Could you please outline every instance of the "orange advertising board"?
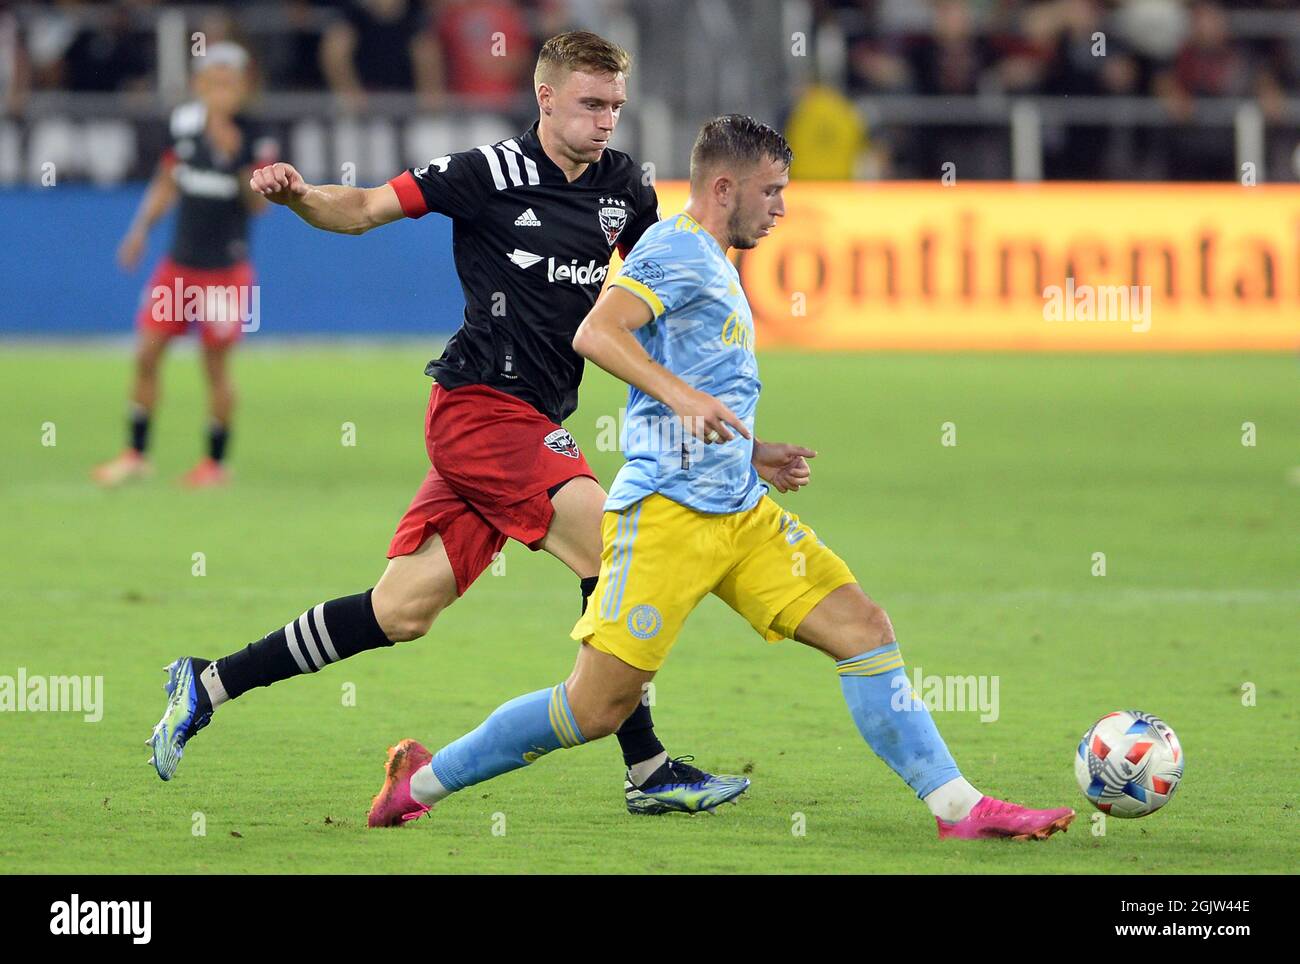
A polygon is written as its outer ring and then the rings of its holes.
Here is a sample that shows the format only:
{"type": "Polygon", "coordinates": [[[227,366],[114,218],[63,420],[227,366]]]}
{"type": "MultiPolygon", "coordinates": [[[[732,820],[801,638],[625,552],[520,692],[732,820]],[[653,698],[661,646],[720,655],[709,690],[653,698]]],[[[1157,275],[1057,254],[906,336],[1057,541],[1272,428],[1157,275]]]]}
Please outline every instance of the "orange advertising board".
{"type": "MultiPolygon", "coordinates": [[[[787,215],[757,248],[733,254],[755,317],[759,347],[790,346],[820,349],[1173,351],[1190,350],[1289,350],[1300,346],[1300,186],[973,183],[953,185],[861,182],[840,184],[792,183],[786,193],[787,215]]],[[[676,181],[658,186],[664,216],[682,210],[687,185],[676,181]]]]}

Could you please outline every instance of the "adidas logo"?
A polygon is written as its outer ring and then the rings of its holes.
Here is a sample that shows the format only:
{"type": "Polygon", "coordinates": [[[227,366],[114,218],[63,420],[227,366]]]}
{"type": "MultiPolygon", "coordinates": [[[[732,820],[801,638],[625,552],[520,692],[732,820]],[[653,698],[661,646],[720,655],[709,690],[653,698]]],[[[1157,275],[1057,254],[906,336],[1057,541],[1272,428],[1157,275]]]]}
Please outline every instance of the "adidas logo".
{"type": "Polygon", "coordinates": [[[541,227],[541,222],[534,213],[533,209],[529,208],[522,213],[514,222],[515,226],[526,227],[541,227]]]}
{"type": "Polygon", "coordinates": [[[541,260],[542,256],[516,248],[516,249],[507,255],[509,260],[521,268],[526,269],[537,263],[541,260]]]}

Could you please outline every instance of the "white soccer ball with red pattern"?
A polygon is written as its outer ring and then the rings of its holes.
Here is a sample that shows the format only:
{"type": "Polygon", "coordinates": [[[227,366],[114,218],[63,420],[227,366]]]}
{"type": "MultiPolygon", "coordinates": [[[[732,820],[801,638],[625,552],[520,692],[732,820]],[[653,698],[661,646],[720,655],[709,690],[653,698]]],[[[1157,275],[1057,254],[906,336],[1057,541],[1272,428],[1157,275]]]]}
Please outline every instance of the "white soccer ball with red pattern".
{"type": "Polygon", "coordinates": [[[1075,757],[1075,772],[1081,791],[1099,810],[1116,817],[1135,818],[1151,814],[1167,803],[1177,789],[1184,772],[1184,758],[1178,738],[1170,726],[1158,717],[1139,711],[1128,710],[1109,713],[1092,725],[1082,738],[1075,757]]]}

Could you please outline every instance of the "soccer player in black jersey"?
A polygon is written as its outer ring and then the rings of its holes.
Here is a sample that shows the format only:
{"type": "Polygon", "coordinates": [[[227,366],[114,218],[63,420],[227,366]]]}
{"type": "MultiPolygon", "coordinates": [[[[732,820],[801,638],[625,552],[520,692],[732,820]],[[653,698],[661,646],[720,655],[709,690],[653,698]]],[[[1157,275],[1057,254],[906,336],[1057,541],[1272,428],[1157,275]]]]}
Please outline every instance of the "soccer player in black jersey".
{"type": "Polygon", "coordinates": [[[250,122],[238,113],[249,89],[246,52],[234,43],[218,43],[195,59],[194,89],[198,100],[175,108],[170,121],[170,142],[117,256],[127,271],[136,268],[152,225],[179,202],[177,222],[169,253],[160,261],[143,292],[137,318],[138,341],[129,428],[129,445],[121,455],[93,469],[92,478],[107,487],[153,474],[146,454],[150,423],[157,402],[160,364],[169,341],[197,323],[201,334],[203,362],[211,399],[207,455],[181,480],[194,487],[218,485],[227,480],[224,462],[234,404],[234,391],[228,371],[228,356],[246,324],[254,324],[257,301],[248,249],[249,215],[267,203],[246,185],[254,166],[276,159],[274,142],[258,138],[250,122]]]}
{"type": "MultiPolygon", "coordinates": [[[[317,605],[255,643],[218,660],[182,657],[169,666],[168,706],[150,741],[159,776],[170,780],[187,741],[222,703],[253,688],[319,669],[366,650],[422,637],[440,612],[467,590],[509,538],[556,556],[580,577],[584,607],[599,573],[604,493],[570,433],[560,425],[575,410],[584,361],[571,349],[574,333],[601,290],[614,247],[627,251],[658,217],[656,191],[631,158],[608,147],[625,100],[628,57],[621,48],[589,32],[555,36],[543,46],[534,76],[540,119],[520,136],[435,159],[376,188],[308,185],[289,164],[277,163],[253,172],[252,188],[322,230],[358,234],[400,219],[438,212],[453,220],[453,256],[467,302],[461,326],[426,372],[435,378],[426,419],[426,444],[431,466],[391,542],[387,569],[372,590],[317,605]]],[[[632,713],[610,705],[627,768],[624,786],[629,812],[646,814],[709,810],[744,793],[747,778],[713,776],[668,755],[654,733],[650,710],[643,700],[632,713]]],[[[421,763],[390,752],[389,772],[421,763]]]]}

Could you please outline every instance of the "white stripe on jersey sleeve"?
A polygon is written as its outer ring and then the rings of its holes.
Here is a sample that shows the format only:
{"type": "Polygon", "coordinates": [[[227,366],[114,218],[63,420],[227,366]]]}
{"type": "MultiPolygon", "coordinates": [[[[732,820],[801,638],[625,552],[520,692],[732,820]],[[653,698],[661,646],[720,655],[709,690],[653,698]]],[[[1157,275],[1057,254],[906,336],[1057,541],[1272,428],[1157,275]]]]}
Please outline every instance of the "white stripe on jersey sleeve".
{"type": "Polygon", "coordinates": [[[535,185],[539,184],[539,177],[538,170],[534,161],[530,158],[524,155],[520,147],[515,139],[511,138],[503,142],[503,146],[515,154],[519,154],[523,161],[529,185],[535,185]]]}
{"type": "Polygon", "coordinates": [[[481,145],[476,148],[487,160],[497,190],[504,190],[507,186],[500,163],[494,150],[491,145],[481,145]]]}
{"type": "Polygon", "coordinates": [[[510,150],[503,150],[502,154],[506,162],[507,171],[514,186],[522,186],[522,181],[520,177],[518,164],[515,156],[510,150]]]}

